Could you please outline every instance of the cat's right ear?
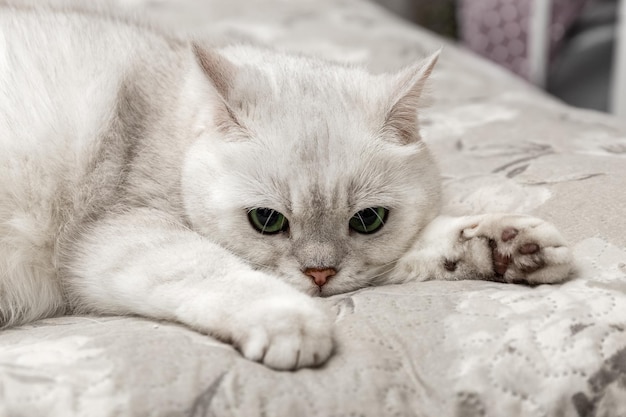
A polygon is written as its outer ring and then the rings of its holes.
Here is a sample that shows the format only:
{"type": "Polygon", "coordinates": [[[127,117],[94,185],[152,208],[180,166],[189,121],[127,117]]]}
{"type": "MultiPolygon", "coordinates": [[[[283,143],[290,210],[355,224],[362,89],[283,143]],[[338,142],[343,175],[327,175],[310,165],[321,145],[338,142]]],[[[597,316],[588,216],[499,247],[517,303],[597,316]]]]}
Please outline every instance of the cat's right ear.
{"type": "Polygon", "coordinates": [[[418,121],[418,108],[423,95],[426,83],[437,61],[440,54],[440,49],[417,64],[406,68],[396,75],[396,88],[392,95],[391,105],[387,113],[384,126],[384,130],[391,133],[403,144],[407,144],[416,142],[420,140],[418,121]]]}
{"type": "Polygon", "coordinates": [[[208,80],[219,96],[216,105],[215,121],[217,128],[226,133],[242,133],[246,131],[229,105],[228,100],[229,93],[232,87],[232,83],[237,71],[237,67],[216,51],[203,47],[194,42],[192,46],[194,54],[200,67],[208,80]]]}

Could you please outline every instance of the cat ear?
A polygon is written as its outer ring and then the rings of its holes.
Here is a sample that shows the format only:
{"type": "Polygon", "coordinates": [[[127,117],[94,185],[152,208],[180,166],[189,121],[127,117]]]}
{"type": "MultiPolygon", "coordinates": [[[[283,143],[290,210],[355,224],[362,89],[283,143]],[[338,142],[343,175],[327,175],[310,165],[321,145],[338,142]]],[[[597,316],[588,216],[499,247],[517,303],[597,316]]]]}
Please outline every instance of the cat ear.
{"type": "Polygon", "coordinates": [[[418,125],[418,116],[417,112],[424,88],[425,84],[437,61],[441,50],[439,50],[434,53],[420,62],[403,70],[397,75],[398,79],[396,89],[392,97],[391,103],[391,107],[386,116],[384,130],[392,133],[399,138],[402,144],[409,144],[420,140],[418,125]]]}
{"type": "Polygon", "coordinates": [[[216,124],[218,128],[226,133],[240,133],[245,131],[232,109],[228,104],[227,100],[229,92],[232,87],[232,81],[237,71],[237,67],[216,51],[202,47],[193,42],[192,47],[197,61],[208,80],[219,95],[216,105],[216,124]]]}

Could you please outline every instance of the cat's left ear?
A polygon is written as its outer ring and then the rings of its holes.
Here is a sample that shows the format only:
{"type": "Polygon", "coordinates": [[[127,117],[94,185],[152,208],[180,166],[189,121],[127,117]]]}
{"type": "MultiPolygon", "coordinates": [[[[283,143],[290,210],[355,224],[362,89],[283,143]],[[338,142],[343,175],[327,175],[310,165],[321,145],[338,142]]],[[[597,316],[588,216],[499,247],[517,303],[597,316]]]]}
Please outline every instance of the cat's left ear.
{"type": "Polygon", "coordinates": [[[396,76],[396,88],[393,93],[390,108],[386,116],[384,129],[398,138],[402,144],[407,144],[416,142],[420,140],[418,121],[418,109],[423,93],[426,82],[432,71],[439,57],[441,50],[440,49],[423,60],[399,72],[396,76]]]}

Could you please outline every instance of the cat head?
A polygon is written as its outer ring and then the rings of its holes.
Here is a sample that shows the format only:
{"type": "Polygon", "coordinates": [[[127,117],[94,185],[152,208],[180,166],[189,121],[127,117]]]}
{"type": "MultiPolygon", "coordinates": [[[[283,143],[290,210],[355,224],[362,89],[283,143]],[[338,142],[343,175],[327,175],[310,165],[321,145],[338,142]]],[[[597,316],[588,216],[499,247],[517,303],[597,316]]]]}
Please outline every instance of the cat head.
{"type": "Polygon", "coordinates": [[[386,275],[438,211],[440,202],[440,178],[435,162],[419,135],[417,109],[424,84],[436,61],[436,56],[394,74],[372,75],[362,69],[245,47],[230,47],[216,52],[195,48],[197,60],[213,94],[207,105],[207,118],[197,139],[187,152],[183,172],[183,194],[187,215],[194,229],[242,258],[255,268],[274,273],[295,287],[312,295],[330,295],[385,282],[386,275]]]}

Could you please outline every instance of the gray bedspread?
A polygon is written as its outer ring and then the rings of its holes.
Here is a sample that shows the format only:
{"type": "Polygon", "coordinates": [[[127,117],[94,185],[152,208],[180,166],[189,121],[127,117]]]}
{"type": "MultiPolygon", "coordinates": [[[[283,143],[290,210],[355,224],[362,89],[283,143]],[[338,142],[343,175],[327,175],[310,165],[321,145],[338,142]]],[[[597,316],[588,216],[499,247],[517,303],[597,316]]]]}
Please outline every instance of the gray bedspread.
{"type": "Polygon", "coordinates": [[[332,59],[366,64],[374,71],[393,70],[443,46],[443,53],[432,83],[431,105],[421,113],[425,138],[437,155],[445,178],[448,209],[458,212],[513,211],[537,215],[555,223],[573,245],[580,272],[578,278],[561,286],[529,287],[477,281],[416,283],[367,289],[324,299],[336,314],[337,352],[323,368],[279,373],[242,358],[232,347],[178,325],[128,317],[62,317],[0,332],[0,416],[385,416],[497,416],[626,416],[626,129],[610,116],[568,108],[501,70],[420,29],[392,17],[365,0],[220,0],[192,2],[120,0],[121,6],[201,34],[209,42],[250,42],[332,59]]]}

